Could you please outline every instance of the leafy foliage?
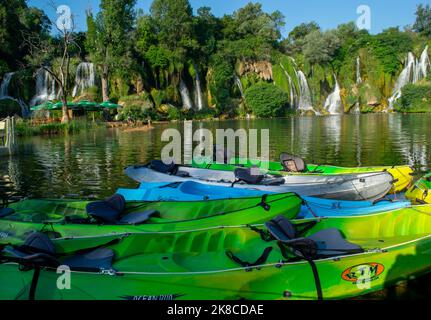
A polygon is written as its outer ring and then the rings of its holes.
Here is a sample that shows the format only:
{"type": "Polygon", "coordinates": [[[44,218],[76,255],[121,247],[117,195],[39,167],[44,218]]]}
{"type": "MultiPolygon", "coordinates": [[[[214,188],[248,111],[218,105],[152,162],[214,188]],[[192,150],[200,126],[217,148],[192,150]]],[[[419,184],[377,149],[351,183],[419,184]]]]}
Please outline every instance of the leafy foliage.
{"type": "Polygon", "coordinates": [[[257,117],[266,118],[281,116],[283,114],[283,110],[288,106],[289,100],[287,94],[283,90],[278,87],[268,83],[262,83],[256,84],[247,89],[245,93],[246,102],[253,112],[257,117]]]}

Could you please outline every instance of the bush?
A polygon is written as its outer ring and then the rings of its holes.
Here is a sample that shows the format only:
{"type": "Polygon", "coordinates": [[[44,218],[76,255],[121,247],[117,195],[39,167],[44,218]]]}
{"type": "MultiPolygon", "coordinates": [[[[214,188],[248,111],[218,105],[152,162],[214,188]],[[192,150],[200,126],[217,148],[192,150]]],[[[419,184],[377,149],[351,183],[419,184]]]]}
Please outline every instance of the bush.
{"type": "Polygon", "coordinates": [[[268,83],[261,83],[252,86],[246,90],[245,95],[246,102],[253,112],[257,117],[265,118],[274,117],[280,116],[284,114],[284,109],[288,106],[289,102],[288,95],[280,88],[268,83]]]}
{"type": "Polygon", "coordinates": [[[406,85],[402,90],[402,96],[397,107],[398,111],[407,112],[431,112],[431,83],[426,83],[417,85],[411,84],[406,85]]]}
{"type": "Polygon", "coordinates": [[[4,118],[8,116],[21,115],[21,108],[18,103],[13,100],[7,99],[3,99],[5,100],[0,100],[0,118],[4,118]]]}

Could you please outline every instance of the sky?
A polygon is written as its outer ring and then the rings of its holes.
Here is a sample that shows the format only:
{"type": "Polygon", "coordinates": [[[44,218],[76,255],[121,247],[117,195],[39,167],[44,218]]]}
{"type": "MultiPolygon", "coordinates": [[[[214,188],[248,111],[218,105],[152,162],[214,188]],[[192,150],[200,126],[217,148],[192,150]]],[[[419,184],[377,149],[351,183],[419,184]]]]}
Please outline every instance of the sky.
{"type": "MultiPolygon", "coordinates": [[[[431,4],[431,0],[311,0],[262,0],[258,1],[253,1],[262,3],[264,11],[271,12],[277,10],[281,11],[285,15],[286,25],[283,31],[283,35],[287,36],[290,31],[296,26],[304,22],[316,21],[324,30],[337,27],[339,24],[357,20],[361,16],[357,12],[357,8],[362,5],[366,5],[370,8],[371,14],[371,27],[370,32],[376,34],[389,27],[399,26],[401,28],[410,25],[414,22],[416,8],[418,4],[431,4]]],[[[86,31],[85,12],[90,7],[95,14],[99,9],[100,0],[54,0],[56,5],[68,5],[71,9],[76,21],[76,30],[81,31],[86,31]]],[[[217,16],[222,16],[225,14],[229,14],[247,4],[251,0],[189,0],[195,11],[200,7],[205,6],[211,7],[213,13],[217,16]]],[[[29,5],[43,9],[53,21],[56,17],[56,11],[51,7],[52,0],[28,0],[29,5]]],[[[148,12],[152,1],[150,0],[137,0],[136,7],[148,12]]]]}

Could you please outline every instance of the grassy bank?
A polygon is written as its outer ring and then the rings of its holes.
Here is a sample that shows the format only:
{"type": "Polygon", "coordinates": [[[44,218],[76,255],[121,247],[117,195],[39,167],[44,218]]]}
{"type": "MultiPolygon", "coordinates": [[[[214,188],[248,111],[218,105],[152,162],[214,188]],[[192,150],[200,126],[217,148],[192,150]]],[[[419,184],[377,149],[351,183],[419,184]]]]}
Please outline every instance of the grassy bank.
{"type": "Polygon", "coordinates": [[[91,129],[102,126],[96,122],[95,123],[84,120],[73,120],[68,123],[61,123],[57,122],[49,123],[41,123],[43,124],[33,122],[30,120],[25,120],[16,122],[16,132],[18,136],[25,136],[48,135],[61,135],[74,134],[78,133],[83,130],[91,129]]]}

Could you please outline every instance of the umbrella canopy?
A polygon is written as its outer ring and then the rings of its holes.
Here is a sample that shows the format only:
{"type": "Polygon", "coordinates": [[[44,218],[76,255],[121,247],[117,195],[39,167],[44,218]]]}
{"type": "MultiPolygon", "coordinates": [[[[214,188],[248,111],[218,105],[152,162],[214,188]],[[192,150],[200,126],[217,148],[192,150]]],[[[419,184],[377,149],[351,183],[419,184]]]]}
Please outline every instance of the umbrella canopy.
{"type": "MultiPolygon", "coordinates": [[[[53,105],[51,109],[48,110],[61,110],[63,105],[64,104],[60,101],[54,104],[53,105]]],[[[74,107],[75,105],[75,103],[71,102],[67,102],[67,107],[70,108],[74,107]]]]}
{"type": "Polygon", "coordinates": [[[31,107],[30,109],[31,111],[48,110],[52,110],[51,108],[53,107],[53,103],[49,101],[45,102],[39,105],[31,107]]]}
{"type": "Polygon", "coordinates": [[[87,100],[82,100],[76,104],[76,107],[80,108],[87,111],[98,111],[100,110],[99,106],[96,102],[92,102],[87,100]]]}
{"type": "Polygon", "coordinates": [[[109,109],[116,109],[121,107],[122,106],[108,101],[106,101],[101,103],[98,105],[102,108],[109,109]]]}

